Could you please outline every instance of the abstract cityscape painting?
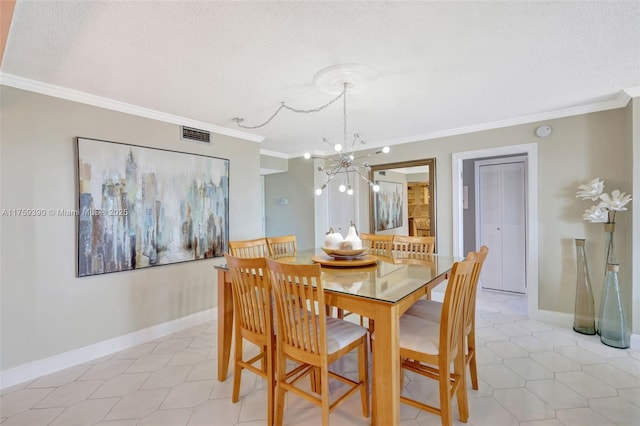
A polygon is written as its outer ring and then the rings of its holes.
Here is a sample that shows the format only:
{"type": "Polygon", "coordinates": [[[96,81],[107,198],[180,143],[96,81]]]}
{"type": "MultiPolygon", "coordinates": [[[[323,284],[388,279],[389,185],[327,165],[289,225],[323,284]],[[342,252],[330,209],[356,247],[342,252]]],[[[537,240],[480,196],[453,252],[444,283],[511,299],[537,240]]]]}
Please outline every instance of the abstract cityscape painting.
{"type": "Polygon", "coordinates": [[[78,277],[88,276],[222,256],[227,249],[229,222],[229,160],[212,157],[77,137],[78,173],[78,277]]]}
{"type": "Polygon", "coordinates": [[[397,228],[403,226],[403,199],[404,185],[396,182],[376,181],[380,188],[379,192],[375,193],[375,231],[397,228]]]}

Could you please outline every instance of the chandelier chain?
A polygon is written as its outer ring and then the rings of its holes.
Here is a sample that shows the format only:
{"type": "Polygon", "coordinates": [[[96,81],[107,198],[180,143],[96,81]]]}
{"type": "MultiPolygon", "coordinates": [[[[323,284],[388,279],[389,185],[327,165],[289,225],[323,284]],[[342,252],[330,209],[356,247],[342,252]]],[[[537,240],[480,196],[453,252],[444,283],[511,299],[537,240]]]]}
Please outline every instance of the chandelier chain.
{"type": "MultiPolygon", "coordinates": [[[[264,122],[260,124],[252,126],[243,125],[244,118],[233,118],[232,121],[235,121],[238,126],[245,129],[254,129],[263,127],[270,123],[279,113],[282,109],[286,109],[296,113],[316,113],[321,111],[328,107],[337,101],[341,98],[344,98],[344,104],[346,109],[346,83],[345,84],[343,91],[338,95],[327,103],[323,105],[316,108],[310,109],[299,109],[286,105],[284,100],[275,112],[264,122]]],[[[346,139],[346,110],[345,111],[345,141],[346,139]]]]}
{"type": "Polygon", "coordinates": [[[344,96],[343,97],[343,102],[344,134],[343,132],[344,149],[346,149],[347,141],[347,99],[346,92],[347,88],[347,84],[346,82],[342,84],[344,84],[343,91],[344,96]]]}

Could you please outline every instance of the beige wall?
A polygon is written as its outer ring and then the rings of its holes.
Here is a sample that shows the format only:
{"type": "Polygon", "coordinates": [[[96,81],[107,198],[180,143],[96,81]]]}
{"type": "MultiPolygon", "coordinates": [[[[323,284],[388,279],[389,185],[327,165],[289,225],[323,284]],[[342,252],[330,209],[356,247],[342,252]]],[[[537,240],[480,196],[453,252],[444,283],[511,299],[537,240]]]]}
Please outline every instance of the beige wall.
{"type": "MultiPolygon", "coordinates": [[[[0,221],[1,348],[2,370],[119,336],[216,306],[214,265],[221,259],[214,259],[76,279],[75,221],[73,217],[18,218],[3,216],[0,221]]],[[[599,302],[603,276],[604,236],[600,225],[584,223],[580,218],[588,203],[574,199],[577,185],[597,176],[606,180],[608,192],[616,188],[631,193],[633,142],[638,150],[640,110],[636,99],[634,107],[547,121],[555,130],[547,140],[534,137],[535,123],[396,146],[387,156],[374,158],[380,163],[435,157],[437,161],[437,202],[439,253],[452,253],[451,153],[536,142],[539,156],[539,308],[571,314],[575,287],[574,237],[586,237],[594,292],[599,302]]],[[[178,126],[1,86],[1,111],[0,120],[0,208],[77,208],[75,138],[79,136],[221,157],[230,159],[230,239],[254,238],[261,235],[260,170],[259,144],[214,134],[213,147],[180,141],[178,126]]],[[[303,248],[314,244],[314,166],[299,159],[289,161],[289,172],[264,178],[273,185],[265,201],[273,235],[294,229],[303,248]],[[290,208],[282,210],[274,201],[282,196],[288,198],[290,208]]],[[[619,214],[616,244],[628,313],[631,319],[631,221],[634,199],[630,211],[619,214]]],[[[360,229],[368,229],[368,199],[360,197],[360,229]]],[[[634,333],[639,333],[638,317],[635,313],[634,333]]],[[[638,300],[639,290],[632,295],[638,300]]]]}
{"type": "MultiPolygon", "coordinates": [[[[573,239],[583,237],[588,239],[587,246],[591,276],[597,304],[600,297],[604,272],[604,237],[602,225],[585,223],[581,218],[583,210],[591,206],[586,201],[576,200],[575,193],[578,185],[596,177],[605,179],[608,191],[618,188],[628,193],[632,191],[632,141],[629,130],[630,105],[626,108],[547,121],[555,130],[549,138],[541,139],[534,136],[534,130],[541,122],[394,146],[388,155],[374,157],[372,164],[389,163],[424,158],[436,157],[437,189],[436,193],[438,252],[452,254],[452,198],[451,161],[453,153],[485,149],[504,146],[537,143],[539,163],[539,308],[543,310],[572,313],[575,294],[575,250],[573,239]]],[[[631,212],[623,212],[617,218],[616,247],[621,265],[621,279],[628,280],[624,287],[626,307],[631,319],[631,212]]],[[[361,210],[360,222],[364,223],[369,210],[361,210]]]]}
{"type": "Polygon", "coordinates": [[[306,249],[315,247],[314,224],[314,187],[313,162],[302,158],[289,160],[288,171],[283,173],[277,173],[265,176],[265,202],[266,236],[273,236],[294,234],[297,238],[297,249],[306,249]],[[282,199],[286,199],[289,204],[283,205],[278,202],[282,199]]]}
{"type": "MultiPolygon", "coordinates": [[[[208,309],[216,306],[216,281],[213,266],[222,259],[211,259],[76,279],[76,217],[54,217],[32,218],[3,216],[0,221],[1,251],[1,370],[65,352],[208,309]]],[[[230,159],[230,239],[252,238],[261,234],[260,176],[259,144],[214,134],[213,146],[208,146],[179,140],[179,126],[6,87],[0,85],[1,115],[0,129],[1,208],[61,208],[73,210],[77,207],[75,141],[78,136],[220,157],[230,159]]]]}

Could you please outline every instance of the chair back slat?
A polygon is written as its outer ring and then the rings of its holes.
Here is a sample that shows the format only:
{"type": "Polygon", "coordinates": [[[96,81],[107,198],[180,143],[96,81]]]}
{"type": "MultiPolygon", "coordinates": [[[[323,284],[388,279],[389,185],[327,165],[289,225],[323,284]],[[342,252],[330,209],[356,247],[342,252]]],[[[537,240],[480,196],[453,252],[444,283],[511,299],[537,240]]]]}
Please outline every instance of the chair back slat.
{"type": "Polygon", "coordinates": [[[258,238],[260,239],[236,241],[229,241],[229,252],[232,256],[242,258],[255,258],[268,256],[269,252],[266,238],[258,238]]]}
{"type": "Polygon", "coordinates": [[[241,258],[225,254],[231,277],[234,306],[234,310],[240,323],[241,328],[257,334],[268,334],[272,332],[272,304],[270,283],[266,271],[266,263],[265,258],[241,258]]]}
{"type": "Polygon", "coordinates": [[[293,256],[297,254],[296,235],[287,235],[285,236],[274,237],[270,237],[266,238],[269,251],[271,257],[280,257],[293,256]]]}
{"type": "Polygon", "coordinates": [[[477,288],[483,264],[487,257],[489,251],[488,247],[483,245],[478,252],[470,252],[467,256],[466,260],[472,260],[475,262],[469,284],[470,285],[468,297],[468,302],[465,307],[465,312],[464,317],[465,327],[468,329],[473,326],[475,318],[476,303],[475,302],[477,292],[477,288]]]}
{"type": "Polygon", "coordinates": [[[267,262],[278,315],[278,341],[286,352],[287,347],[315,355],[326,353],[326,314],[324,308],[324,297],[321,279],[320,265],[299,265],[282,263],[269,258],[267,262]]]}
{"type": "Polygon", "coordinates": [[[431,236],[422,236],[424,237],[393,235],[393,246],[394,254],[401,256],[412,254],[433,254],[435,250],[435,237],[431,236]]]}
{"type": "Polygon", "coordinates": [[[452,359],[458,350],[465,350],[460,347],[463,341],[464,325],[464,308],[470,289],[470,282],[475,262],[469,260],[454,263],[450,274],[444,298],[440,324],[440,347],[442,352],[447,351],[449,355],[445,358],[452,359]]]}
{"type": "Polygon", "coordinates": [[[391,256],[392,244],[394,235],[359,234],[363,243],[363,247],[369,249],[369,253],[375,255],[391,256]]]}

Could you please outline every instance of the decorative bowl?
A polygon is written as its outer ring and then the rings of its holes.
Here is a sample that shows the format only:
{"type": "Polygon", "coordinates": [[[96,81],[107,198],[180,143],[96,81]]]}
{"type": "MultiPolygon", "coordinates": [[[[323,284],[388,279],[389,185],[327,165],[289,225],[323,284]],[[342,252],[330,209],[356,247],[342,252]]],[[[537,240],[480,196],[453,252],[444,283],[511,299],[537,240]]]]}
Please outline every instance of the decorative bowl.
{"type": "Polygon", "coordinates": [[[346,250],[326,247],[321,247],[324,252],[328,255],[334,257],[355,257],[364,254],[367,250],[366,248],[346,250]]]}

